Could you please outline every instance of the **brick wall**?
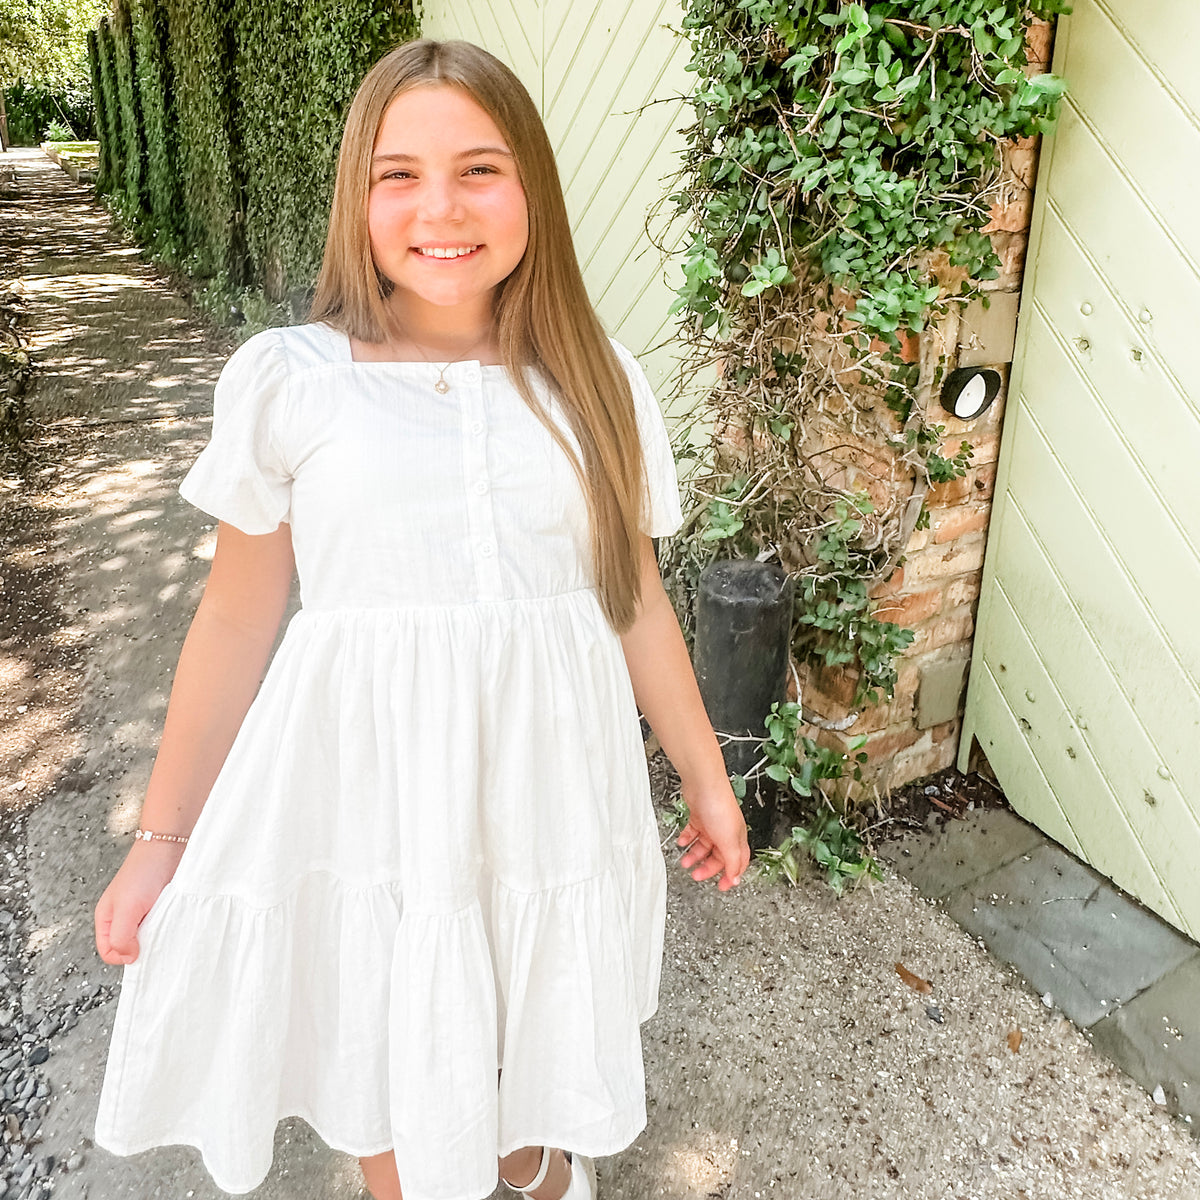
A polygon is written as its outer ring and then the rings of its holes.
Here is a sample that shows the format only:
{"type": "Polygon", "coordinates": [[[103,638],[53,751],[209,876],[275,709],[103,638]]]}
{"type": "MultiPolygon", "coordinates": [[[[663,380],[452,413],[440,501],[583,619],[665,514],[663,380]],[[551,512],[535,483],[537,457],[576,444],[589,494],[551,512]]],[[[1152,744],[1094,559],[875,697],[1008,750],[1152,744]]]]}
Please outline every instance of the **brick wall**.
{"type": "MultiPolygon", "coordinates": [[[[852,739],[866,735],[867,775],[882,791],[952,766],[957,755],[963,704],[995,477],[1030,218],[1039,139],[1024,138],[1005,147],[1004,170],[987,230],[1002,264],[999,277],[984,284],[991,303],[987,309],[977,302],[923,336],[942,340],[952,359],[947,366],[993,366],[1001,373],[1003,388],[993,405],[975,422],[962,422],[942,410],[935,395],[927,411],[931,422],[945,426],[945,455],[952,456],[965,439],[975,448],[970,468],[964,478],[932,487],[928,493],[929,527],[913,534],[902,566],[875,591],[880,616],[915,631],[915,640],[898,665],[898,682],[892,701],[868,707],[855,720],[851,706],[855,681],[840,670],[814,669],[799,671],[799,687],[805,707],[834,729],[813,726],[806,731],[821,743],[845,750],[852,739]]],[[[1030,75],[1049,71],[1053,27],[1039,20],[1030,29],[1027,43],[1030,75]]]]}

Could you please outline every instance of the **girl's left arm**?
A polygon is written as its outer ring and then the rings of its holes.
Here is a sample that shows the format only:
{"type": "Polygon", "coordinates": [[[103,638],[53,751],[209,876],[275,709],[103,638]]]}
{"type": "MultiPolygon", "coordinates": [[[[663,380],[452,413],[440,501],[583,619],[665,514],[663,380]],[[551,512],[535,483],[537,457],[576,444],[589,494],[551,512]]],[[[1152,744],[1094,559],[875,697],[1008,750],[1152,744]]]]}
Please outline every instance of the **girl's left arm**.
{"type": "Polygon", "coordinates": [[[739,881],[750,860],[745,822],[731,788],[722,755],[706,712],[679,624],[663,587],[651,537],[641,535],[641,600],[637,618],[621,639],[636,701],[680,777],[683,798],[688,806],[690,818],[677,843],[689,846],[680,863],[698,881],[720,874],[719,889],[726,892],[739,881]]]}

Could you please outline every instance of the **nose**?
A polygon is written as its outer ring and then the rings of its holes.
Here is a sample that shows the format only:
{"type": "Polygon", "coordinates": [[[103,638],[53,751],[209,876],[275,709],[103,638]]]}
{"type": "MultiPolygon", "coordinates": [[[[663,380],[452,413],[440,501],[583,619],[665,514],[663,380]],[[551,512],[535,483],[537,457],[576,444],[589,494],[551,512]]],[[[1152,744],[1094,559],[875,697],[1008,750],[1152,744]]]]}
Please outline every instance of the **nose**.
{"type": "Polygon", "coordinates": [[[420,215],[432,222],[453,221],[461,219],[463,212],[462,198],[456,179],[431,176],[425,180],[421,191],[420,204],[420,215]]]}

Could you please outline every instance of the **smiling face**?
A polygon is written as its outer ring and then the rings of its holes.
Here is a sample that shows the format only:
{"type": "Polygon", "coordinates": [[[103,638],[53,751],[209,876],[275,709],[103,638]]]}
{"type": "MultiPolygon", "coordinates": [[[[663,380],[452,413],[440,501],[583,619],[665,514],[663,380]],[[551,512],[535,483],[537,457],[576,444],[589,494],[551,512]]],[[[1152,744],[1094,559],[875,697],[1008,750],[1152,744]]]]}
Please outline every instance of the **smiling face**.
{"type": "Polygon", "coordinates": [[[452,336],[457,330],[468,336],[488,322],[496,287],[516,268],[528,244],[528,211],[515,160],[494,121],[465,91],[453,86],[418,86],[401,93],[387,107],[374,143],[368,199],[368,234],[376,268],[395,286],[388,303],[406,331],[437,330],[452,336]]]}

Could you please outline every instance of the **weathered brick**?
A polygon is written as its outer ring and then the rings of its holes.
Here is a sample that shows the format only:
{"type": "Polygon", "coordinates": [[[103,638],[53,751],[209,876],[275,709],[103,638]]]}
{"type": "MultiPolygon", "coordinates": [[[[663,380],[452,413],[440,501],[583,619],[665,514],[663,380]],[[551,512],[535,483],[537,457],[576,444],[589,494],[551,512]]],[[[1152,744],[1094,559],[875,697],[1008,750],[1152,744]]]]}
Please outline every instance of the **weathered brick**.
{"type": "Polygon", "coordinates": [[[982,572],[974,573],[952,581],[947,587],[945,593],[945,606],[948,612],[962,606],[974,604],[980,595],[982,572]]]}
{"type": "Polygon", "coordinates": [[[963,420],[952,415],[941,407],[940,399],[936,398],[928,407],[926,416],[931,422],[942,426],[945,431],[945,438],[954,439],[953,443],[956,451],[960,440],[969,440],[969,434],[977,427],[975,422],[963,420]]]}
{"type": "Polygon", "coordinates": [[[1034,185],[1038,155],[1037,149],[1033,145],[1021,146],[1013,144],[1008,147],[1005,156],[1007,170],[1017,182],[1026,188],[1032,189],[1034,185]]]}
{"type": "Polygon", "coordinates": [[[959,717],[930,728],[932,742],[936,745],[943,743],[948,737],[956,740],[961,722],[959,717]]]}
{"type": "Polygon", "coordinates": [[[923,652],[928,652],[946,646],[970,641],[974,630],[974,619],[972,613],[967,609],[941,616],[924,627],[919,633],[923,652]]]}
{"type": "Polygon", "coordinates": [[[905,554],[910,555],[923,549],[929,543],[929,533],[928,529],[920,529],[913,532],[905,549],[905,554]]]}
{"type": "Polygon", "coordinates": [[[841,753],[846,753],[849,741],[851,740],[849,735],[843,731],[820,729],[815,734],[813,739],[818,746],[829,748],[841,753]]]}
{"type": "Polygon", "coordinates": [[[824,721],[833,722],[841,722],[850,716],[852,711],[849,705],[837,699],[832,698],[816,688],[809,687],[804,690],[802,703],[805,709],[809,710],[824,721]]]}
{"type": "Polygon", "coordinates": [[[905,565],[910,585],[931,580],[943,580],[949,577],[967,574],[980,569],[983,563],[985,538],[982,533],[970,534],[944,547],[931,547],[910,557],[905,565]]]}
{"type": "Polygon", "coordinates": [[[881,620],[889,621],[907,628],[912,628],[939,612],[942,605],[942,589],[938,587],[907,595],[887,598],[877,606],[875,615],[881,620]]]}
{"type": "Polygon", "coordinates": [[[858,673],[842,667],[812,666],[808,671],[805,689],[806,704],[808,695],[818,693],[832,701],[848,706],[852,703],[858,680],[858,673]]]}
{"type": "Polygon", "coordinates": [[[1000,440],[999,433],[994,433],[976,437],[970,439],[973,447],[972,463],[980,465],[996,461],[998,457],[1000,440]]]}
{"type": "Polygon", "coordinates": [[[1054,26],[1047,20],[1040,18],[1031,20],[1026,32],[1025,39],[1027,66],[1038,68],[1031,73],[1045,73],[1049,68],[1052,56],[1054,26]]]}
{"type": "Polygon", "coordinates": [[[894,704],[903,701],[911,705],[917,693],[921,678],[921,671],[919,666],[913,665],[909,666],[899,666],[897,673],[897,681],[894,692],[894,704]]]}
{"type": "Polygon", "coordinates": [[[1015,232],[995,232],[990,235],[993,247],[1000,261],[999,273],[995,279],[982,282],[981,289],[986,292],[1019,290],[1025,257],[1028,246],[1028,230],[1015,232]]]}
{"type": "MultiPolygon", "coordinates": [[[[918,361],[920,354],[920,335],[910,330],[904,329],[897,329],[896,334],[900,343],[900,352],[901,362],[912,363],[918,361]]],[[[882,354],[889,349],[881,339],[873,338],[870,344],[870,349],[874,352],[882,354]]]]}
{"type": "MultiPolygon", "coordinates": [[[[971,490],[971,485],[969,477],[965,475],[959,478],[942,483],[934,484],[929,488],[926,498],[926,504],[928,508],[933,509],[959,503],[969,495],[971,490]]],[[[957,451],[957,444],[951,452],[957,451]]]]}
{"type": "Polygon", "coordinates": [[[996,463],[983,463],[973,471],[973,487],[975,497],[989,499],[993,496],[996,477],[996,463]]]}
{"type": "Polygon", "coordinates": [[[986,528],[990,515],[990,506],[962,506],[950,509],[938,518],[934,534],[934,543],[943,544],[955,540],[965,534],[978,531],[986,528]]]}
{"type": "Polygon", "coordinates": [[[895,712],[892,705],[887,703],[867,704],[862,710],[857,721],[845,731],[854,737],[876,732],[893,724],[906,722],[909,718],[907,714],[895,712]]]}
{"type": "Polygon", "coordinates": [[[891,728],[870,736],[862,749],[867,753],[869,761],[876,762],[886,759],[911,746],[922,738],[922,734],[910,725],[895,728],[891,728]]]}
{"type": "Polygon", "coordinates": [[[888,578],[877,583],[870,593],[872,600],[895,594],[903,587],[905,576],[903,567],[897,567],[888,578]]]}
{"type": "MultiPolygon", "coordinates": [[[[962,441],[966,440],[972,448],[971,465],[977,465],[995,461],[998,455],[999,441],[999,431],[982,428],[976,428],[959,435],[944,434],[939,443],[938,452],[944,456],[951,457],[959,451],[962,441]]],[[[961,480],[965,495],[970,489],[970,481],[965,475],[961,480]]]]}
{"type": "Polygon", "coordinates": [[[1032,192],[1027,188],[1014,183],[1010,193],[994,202],[991,207],[989,222],[982,231],[989,234],[999,232],[1016,233],[1028,229],[1032,210],[1032,192]]]}
{"type": "Polygon", "coordinates": [[[886,781],[887,788],[895,788],[946,769],[954,764],[957,754],[958,738],[950,738],[937,745],[919,744],[897,754],[889,765],[886,781]]]}

